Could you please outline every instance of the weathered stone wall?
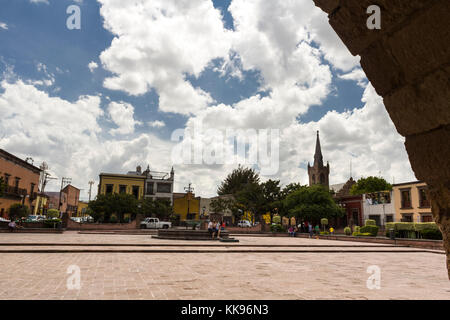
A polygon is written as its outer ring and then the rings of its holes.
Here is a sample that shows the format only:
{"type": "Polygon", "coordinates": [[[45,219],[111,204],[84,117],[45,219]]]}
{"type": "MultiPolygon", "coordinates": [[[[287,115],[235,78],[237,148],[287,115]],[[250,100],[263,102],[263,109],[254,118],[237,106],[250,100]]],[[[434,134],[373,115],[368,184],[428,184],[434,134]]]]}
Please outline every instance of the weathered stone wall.
{"type": "Polygon", "coordinates": [[[428,183],[435,221],[439,224],[444,237],[444,245],[447,255],[447,264],[450,279],[450,93],[450,28],[448,22],[450,18],[450,1],[446,0],[313,0],[317,6],[329,14],[330,24],[353,55],[360,55],[362,67],[378,94],[383,97],[385,106],[399,133],[405,137],[405,144],[411,164],[417,178],[428,183]],[[369,30],[366,23],[369,16],[366,12],[369,5],[378,5],[381,9],[381,30],[369,30]]]}

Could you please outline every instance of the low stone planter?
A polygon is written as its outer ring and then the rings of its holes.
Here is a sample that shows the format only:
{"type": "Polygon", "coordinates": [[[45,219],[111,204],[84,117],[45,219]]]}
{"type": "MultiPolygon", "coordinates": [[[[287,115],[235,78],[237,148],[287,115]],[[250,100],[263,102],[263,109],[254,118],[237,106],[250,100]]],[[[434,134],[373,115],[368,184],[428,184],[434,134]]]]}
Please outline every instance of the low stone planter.
{"type": "MultiPolygon", "coordinates": [[[[208,231],[209,230],[191,230],[169,229],[160,229],[157,236],[152,237],[160,239],[183,240],[218,240],[217,238],[213,239],[208,231]]],[[[220,231],[220,238],[229,239],[229,232],[225,231],[220,231]]]]}

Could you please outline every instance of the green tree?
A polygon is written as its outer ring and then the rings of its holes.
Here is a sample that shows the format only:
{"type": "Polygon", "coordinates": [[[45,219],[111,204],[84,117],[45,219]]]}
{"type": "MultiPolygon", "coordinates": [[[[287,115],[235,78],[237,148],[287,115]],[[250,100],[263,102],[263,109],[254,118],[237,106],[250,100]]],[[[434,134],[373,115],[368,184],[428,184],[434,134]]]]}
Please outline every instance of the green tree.
{"type": "Polygon", "coordinates": [[[233,172],[229,174],[221,184],[217,190],[218,195],[225,195],[230,194],[235,195],[239,192],[243,190],[247,184],[259,184],[260,179],[258,173],[254,169],[242,167],[240,164],[237,169],[233,170],[233,172]]]}
{"type": "Polygon", "coordinates": [[[141,199],[140,204],[139,213],[142,213],[146,217],[156,217],[162,219],[169,218],[173,213],[173,208],[169,199],[158,199],[154,200],[151,198],[146,198],[142,200],[141,199]]]}
{"type": "Polygon", "coordinates": [[[289,215],[314,223],[318,223],[321,218],[334,218],[343,216],[344,212],[335,202],[327,189],[320,185],[315,185],[311,186],[303,186],[289,194],[284,201],[286,210],[288,211],[289,215]]]}
{"type": "Polygon", "coordinates": [[[260,222],[263,214],[265,214],[266,208],[266,203],[263,192],[263,189],[261,185],[257,183],[249,183],[244,185],[242,189],[236,194],[236,201],[244,211],[248,211],[251,212],[255,220],[256,221],[260,222]]]}
{"type": "Polygon", "coordinates": [[[30,209],[25,205],[19,204],[21,203],[15,203],[17,204],[12,204],[9,209],[9,216],[10,220],[14,220],[19,219],[23,217],[27,217],[30,213],[30,209]]]}
{"type": "Polygon", "coordinates": [[[371,176],[370,176],[366,178],[361,178],[351,187],[350,192],[353,196],[354,195],[369,193],[383,191],[388,191],[392,190],[392,185],[388,183],[385,179],[377,177],[371,176]]]}
{"type": "Polygon", "coordinates": [[[47,209],[47,214],[46,214],[48,218],[59,218],[59,211],[56,209],[49,209],[48,211],[47,209]]]}
{"type": "Polygon", "coordinates": [[[132,195],[123,193],[119,194],[114,194],[98,195],[96,199],[88,203],[88,208],[92,210],[92,216],[95,221],[102,221],[109,222],[112,215],[115,215],[120,222],[124,222],[124,214],[131,214],[131,219],[134,220],[138,211],[138,200],[132,195]]]}
{"type": "Polygon", "coordinates": [[[279,208],[281,205],[281,189],[279,180],[272,180],[270,179],[265,182],[261,184],[264,200],[265,204],[263,205],[265,206],[263,214],[269,212],[272,220],[274,214],[278,212],[279,208]]]}
{"type": "Polygon", "coordinates": [[[233,204],[233,200],[231,199],[218,198],[211,201],[210,206],[213,212],[216,213],[225,213],[229,208],[230,210],[233,204]]]}

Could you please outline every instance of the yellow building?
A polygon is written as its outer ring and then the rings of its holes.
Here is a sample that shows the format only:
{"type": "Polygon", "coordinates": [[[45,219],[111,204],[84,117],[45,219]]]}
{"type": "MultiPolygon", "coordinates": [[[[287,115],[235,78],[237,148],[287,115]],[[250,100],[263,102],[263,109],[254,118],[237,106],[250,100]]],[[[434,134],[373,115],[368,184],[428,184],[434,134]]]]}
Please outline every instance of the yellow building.
{"type": "Polygon", "coordinates": [[[199,215],[200,211],[200,197],[195,197],[195,195],[191,193],[173,193],[173,210],[176,215],[178,215],[180,221],[191,220],[198,220],[200,219],[199,215]],[[189,214],[187,213],[189,209],[189,214]]]}
{"type": "Polygon", "coordinates": [[[121,174],[101,173],[99,176],[100,178],[98,194],[123,193],[130,194],[134,195],[137,199],[142,199],[144,196],[144,189],[145,181],[146,177],[142,175],[132,174],[121,174]]]}
{"type": "Polygon", "coordinates": [[[79,200],[77,211],[77,217],[82,217],[86,216],[86,210],[88,206],[88,202],[80,201],[79,200]]]}
{"type": "Polygon", "coordinates": [[[425,182],[419,181],[412,182],[397,184],[393,184],[393,195],[396,219],[394,221],[411,222],[431,222],[433,221],[430,201],[427,192],[427,186],[425,182]]]}

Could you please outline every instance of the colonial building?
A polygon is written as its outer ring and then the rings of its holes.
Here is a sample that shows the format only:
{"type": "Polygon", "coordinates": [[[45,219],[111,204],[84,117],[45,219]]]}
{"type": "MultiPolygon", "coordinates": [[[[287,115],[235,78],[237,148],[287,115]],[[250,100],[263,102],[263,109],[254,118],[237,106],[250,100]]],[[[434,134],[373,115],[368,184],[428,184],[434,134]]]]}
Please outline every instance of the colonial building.
{"type": "Polygon", "coordinates": [[[29,207],[32,210],[29,212],[34,212],[34,209],[39,190],[38,190],[40,174],[41,170],[32,164],[17,157],[9,153],[2,149],[0,149],[0,175],[3,179],[6,185],[3,196],[0,199],[0,217],[7,218],[9,217],[9,209],[11,205],[19,203],[23,204],[29,207]]]}
{"type": "Polygon", "coordinates": [[[233,199],[233,195],[221,195],[223,196],[218,196],[210,198],[201,198],[200,203],[201,217],[207,217],[211,220],[216,221],[224,221],[230,224],[234,224],[232,211],[230,209],[226,209],[220,212],[216,212],[211,205],[212,202],[216,200],[216,201],[220,199],[225,201],[233,199]]]}
{"type": "Polygon", "coordinates": [[[138,199],[148,198],[157,199],[169,199],[173,204],[173,192],[174,174],[173,167],[170,173],[151,171],[149,165],[143,173],[141,166],[137,166],[136,171],[130,171],[126,174],[102,173],[99,176],[100,178],[98,194],[121,193],[132,194],[138,199]]]}
{"type": "Polygon", "coordinates": [[[314,157],[314,162],[312,167],[308,162],[308,168],[309,184],[310,186],[318,184],[325,186],[328,190],[329,186],[329,179],[330,167],[328,161],[325,167],[323,163],[323,158],[321,150],[319,135],[319,131],[317,131],[316,147],[314,157]]]}
{"type": "Polygon", "coordinates": [[[380,191],[382,192],[377,192],[363,195],[363,208],[364,220],[368,219],[375,220],[377,226],[385,226],[385,223],[390,222],[395,222],[395,210],[393,198],[393,191],[380,191]]]}
{"type": "MultiPolygon", "coordinates": [[[[145,198],[160,199],[165,199],[169,200],[173,206],[173,195],[174,173],[173,166],[170,173],[150,171],[149,165],[146,170],[142,173],[146,177],[145,184],[145,198]]],[[[141,169],[138,167],[139,171],[141,169]]]]}
{"type": "Polygon", "coordinates": [[[195,197],[195,193],[190,192],[186,193],[173,193],[173,209],[174,213],[179,221],[192,220],[199,220],[201,211],[200,210],[200,197],[195,197]]]}
{"type": "Polygon", "coordinates": [[[345,213],[344,217],[335,221],[336,227],[355,226],[363,226],[363,195],[351,195],[350,192],[351,187],[356,183],[352,177],[351,177],[346,183],[342,184],[333,185],[329,188],[335,192],[334,197],[337,203],[344,209],[345,213]]]}
{"type": "Polygon", "coordinates": [[[54,209],[58,210],[62,213],[67,213],[69,217],[73,217],[77,216],[78,207],[79,203],[80,189],[77,188],[69,184],[62,189],[61,192],[46,192],[44,193],[48,200],[43,207],[45,213],[49,209],[54,209]]]}
{"type": "Polygon", "coordinates": [[[419,181],[411,182],[396,184],[393,185],[394,202],[395,209],[396,221],[409,222],[431,222],[433,221],[431,205],[427,192],[427,186],[425,182],[419,181]]]}

